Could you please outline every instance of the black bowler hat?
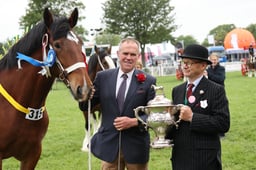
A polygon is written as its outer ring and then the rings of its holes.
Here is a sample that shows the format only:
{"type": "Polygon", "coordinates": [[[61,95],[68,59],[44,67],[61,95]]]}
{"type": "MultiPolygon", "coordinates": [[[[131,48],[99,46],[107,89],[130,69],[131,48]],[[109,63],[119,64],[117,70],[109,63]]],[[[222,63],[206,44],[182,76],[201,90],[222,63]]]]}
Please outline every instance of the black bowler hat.
{"type": "Polygon", "coordinates": [[[208,65],[213,63],[209,60],[208,59],[208,52],[207,48],[204,47],[200,45],[194,44],[190,45],[188,45],[184,50],[183,54],[179,57],[184,58],[195,59],[203,61],[206,61],[208,65]]]}

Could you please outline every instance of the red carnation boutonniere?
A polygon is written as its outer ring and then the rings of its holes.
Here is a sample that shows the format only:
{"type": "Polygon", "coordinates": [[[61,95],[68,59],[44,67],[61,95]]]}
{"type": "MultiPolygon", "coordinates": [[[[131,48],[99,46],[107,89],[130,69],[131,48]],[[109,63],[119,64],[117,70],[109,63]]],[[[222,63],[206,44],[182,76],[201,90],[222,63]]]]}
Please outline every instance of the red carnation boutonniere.
{"type": "Polygon", "coordinates": [[[137,77],[138,82],[143,83],[146,79],[146,75],[142,73],[138,73],[140,74],[136,74],[136,79],[137,77]]]}

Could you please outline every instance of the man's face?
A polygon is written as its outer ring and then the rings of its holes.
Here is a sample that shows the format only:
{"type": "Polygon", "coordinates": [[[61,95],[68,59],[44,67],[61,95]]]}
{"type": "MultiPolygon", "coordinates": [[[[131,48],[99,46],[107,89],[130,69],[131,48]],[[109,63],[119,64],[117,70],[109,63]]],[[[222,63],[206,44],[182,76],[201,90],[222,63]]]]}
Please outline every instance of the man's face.
{"type": "Polygon", "coordinates": [[[126,73],[132,71],[130,70],[134,69],[134,68],[139,57],[140,56],[139,49],[138,45],[135,42],[130,41],[124,42],[123,42],[120,47],[118,51],[117,52],[118,58],[119,56],[120,67],[122,71],[126,73]]]}
{"type": "Polygon", "coordinates": [[[210,61],[212,62],[212,66],[215,67],[218,63],[218,57],[216,56],[210,56],[210,61]]]}
{"type": "Polygon", "coordinates": [[[183,72],[185,77],[192,78],[190,79],[195,79],[202,75],[203,74],[205,69],[207,65],[206,63],[199,60],[190,59],[186,58],[184,58],[181,63],[183,72]]]}

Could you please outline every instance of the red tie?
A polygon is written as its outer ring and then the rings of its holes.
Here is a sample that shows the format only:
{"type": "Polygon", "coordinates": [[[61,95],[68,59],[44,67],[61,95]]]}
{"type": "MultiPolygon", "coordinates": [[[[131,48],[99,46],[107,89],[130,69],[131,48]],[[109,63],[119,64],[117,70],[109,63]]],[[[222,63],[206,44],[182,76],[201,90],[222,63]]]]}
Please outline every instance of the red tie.
{"type": "Polygon", "coordinates": [[[194,85],[194,83],[193,85],[192,83],[188,85],[187,94],[187,100],[192,94],[192,89],[194,85]]]}

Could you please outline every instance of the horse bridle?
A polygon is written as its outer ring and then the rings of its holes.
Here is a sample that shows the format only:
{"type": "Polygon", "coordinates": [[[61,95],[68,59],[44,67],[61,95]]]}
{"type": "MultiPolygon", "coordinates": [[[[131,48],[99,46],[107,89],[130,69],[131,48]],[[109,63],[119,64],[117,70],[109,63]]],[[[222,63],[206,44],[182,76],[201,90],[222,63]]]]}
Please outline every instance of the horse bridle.
{"type": "MultiPolygon", "coordinates": [[[[67,77],[69,74],[70,73],[77,69],[82,68],[86,68],[86,61],[84,58],[84,62],[78,62],[66,68],[64,68],[59,60],[55,52],[56,58],[56,64],[60,72],[59,76],[58,76],[60,80],[64,82],[65,85],[69,88],[70,88],[70,83],[67,77]]],[[[50,47],[51,50],[52,48],[50,44],[48,44],[48,34],[45,34],[42,40],[43,49],[44,53],[43,51],[44,61],[45,59],[45,49],[47,45],[47,43],[50,47]]],[[[77,44],[79,40],[78,39],[72,31],[69,31],[67,35],[67,38],[72,41],[75,41],[77,44]]],[[[81,50],[82,55],[85,57],[85,54],[84,56],[81,50]]]]}
{"type": "Polygon", "coordinates": [[[61,63],[58,59],[57,57],[56,62],[56,64],[60,71],[60,72],[59,76],[58,76],[60,80],[64,82],[65,85],[69,88],[70,88],[70,83],[67,77],[69,73],[70,73],[79,68],[86,68],[86,64],[83,62],[79,62],[72,65],[65,69],[63,67],[61,63]]]}
{"type": "Polygon", "coordinates": [[[106,70],[105,69],[100,59],[99,55],[97,55],[97,59],[100,66],[102,70],[106,70]]]}
{"type": "MultiPolygon", "coordinates": [[[[100,66],[102,70],[106,70],[107,68],[104,67],[101,60],[100,59],[99,55],[97,53],[97,59],[100,66]]],[[[110,56],[105,56],[105,60],[106,60],[109,66],[109,68],[114,68],[115,66],[114,65],[112,66],[113,65],[109,62],[111,61],[107,61],[112,59],[111,58],[110,56]]]]}

